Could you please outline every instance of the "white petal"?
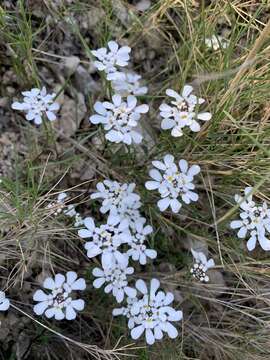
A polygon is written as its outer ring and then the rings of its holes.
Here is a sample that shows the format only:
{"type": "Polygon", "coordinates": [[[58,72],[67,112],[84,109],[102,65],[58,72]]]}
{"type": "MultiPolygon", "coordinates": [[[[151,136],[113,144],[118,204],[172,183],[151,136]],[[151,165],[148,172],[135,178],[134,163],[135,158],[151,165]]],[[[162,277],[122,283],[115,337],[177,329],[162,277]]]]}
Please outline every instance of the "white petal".
{"type": "Polygon", "coordinates": [[[160,286],[160,284],[159,280],[154,278],[154,279],[151,280],[150,289],[150,299],[153,299],[154,295],[155,297],[156,292],[160,286]]]}
{"type": "Polygon", "coordinates": [[[182,204],[176,199],[172,199],[170,202],[170,206],[172,210],[174,213],[178,213],[182,206],[182,204]]]}
{"type": "Polygon", "coordinates": [[[143,294],[145,295],[148,292],[146,284],[143,280],[140,279],[136,281],[136,285],[135,285],[138,290],[143,294]]]}
{"type": "Polygon", "coordinates": [[[65,281],[65,276],[61,274],[56,274],[55,279],[55,285],[57,288],[62,286],[65,281]]]}
{"type": "Polygon", "coordinates": [[[85,304],[84,300],[80,299],[75,299],[77,300],[72,300],[71,302],[71,306],[78,311],[82,311],[84,309],[85,305],[85,304]]]}
{"type": "Polygon", "coordinates": [[[51,111],[46,111],[46,114],[49,121],[55,121],[56,119],[56,115],[51,111]]]}
{"type": "Polygon", "coordinates": [[[166,92],[167,95],[171,97],[173,97],[177,99],[181,98],[181,96],[175,91],[171,89],[167,89],[166,92]]]}
{"type": "Polygon", "coordinates": [[[72,290],[85,290],[86,288],[86,283],[84,279],[82,278],[80,278],[74,282],[71,287],[72,287],[72,290]]]}
{"type": "Polygon", "coordinates": [[[146,329],[145,336],[146,334],[146,340],[147,344],[151,345],[154,344],[155,340],[155,338],[151,329],[146,329]]]}
{"type": "Polygon", "coordinates": [[[122,141],[123,140],[123,136],[120,132],[113,130],[112,130],[108,132],[105,136],[106,139],[112,142],[114,142],[118,143],[122,141]]]}
{"type": "Polygon", "coordinates": [[[207,112],[203,112],[205,113],[199,113],[197,116],[198,119],[205,121],[209,121],[212,117],[211,113],[207,112]]]}
{"type": "Polygon", "coordinates": [[[121,105],[122,99],[120,95],[116,94],[117,95],[113,95],[112,98],[113,104],[117,107],[119,107],[121,105]]]}
{"type": "Polygon", "coordinates": [[[170,323],[168,322],[166,327],[167,329],[168,336],[173,339],[177,337],[178,336],[178,332],[176,328],[170,323]]]}
{"type": "Polygon", "coordinates": [[[48,307],[48,303],[45,301],[43,302],[41,302],[35,305],[33,309],[34,313],[38,315],[42,315],[47,308],[48,307]]]}
{"type": "Polygon", "coordinates": [[[194,120],[193,120],[190,126],[190,129],[194,132],[199,132],[201,127],[200,127],[199,123],[194,120]]]}
{"type": "Polygon", "coordinates": [[[185,85],[183,89],[182,94],[184,97],[188,97],[191,93],[193,91],[193,87],[189,85],[185,85]]]}
{"type": "Polygon", "coordinates": [[[179,137],[183,136],[183,134],[182,127],[178,126],[176,126],[172,129],[171,134],[173,137],[179,137]]]}
{"type": "Polygon", "coordinates": [[[136,340],[137,339],[141,336],[144,331],[144,329],[145,329],[143,325],[140,325],[136,327],[131,330],[131,335],[132,339],[136,340]]]}
{"type": "Polygon", "coordinates": [[[87,229],[82,229],[78,231],[78,235],[82,238],[91,238],[93,234],[92,231],[86,230],[87,229]]]}
{"type": "Polygon", "coordinates": [[[5,297],[2,301],[1,299],[0,306],[0,311],[5,311],[9,309],[10,305],[10,300],[6,298],[5,297]]]}
{"type": "Polygon", "coordinates": [[[67,305],[69,306],[66,306],[66,311],[65,309],[66,315],[67,316],[65,316],[67,320],[74,320],[76,317],[76,313],[71,305],[67,305]]]}
{"type": "Polygon", "coordinates": [[[146,189],[150,190],[154,190],[159,188],[160,184],[159,182],[153,181],[147,181],[145,184],[146,189]]]}
{"type": "Polygon", "coordinates": [[[160,340],[163,338],[163,333],[159,326],[156,326],[154,329],[154,333],[155,339],[160,340]]]}
{"type": "Polygon", "coordinates": [[[179,161],[179,166],[181,170],[183,173],[187,173],[188,167],[188,162],[186,160],[182,159],[179,161]]]}
{"type": "Polygon", "coordinates": [[[166,154],[164,157],[164,161],[166,165],[167,166],[169,167],[173,165],[174,163],[174,156],[170,154],[166,154]]]}
{"type": "Polygon", "coordinates": [[[96,288],[100,288],[105,282],[105,278],[100,278],[102,277],[95,279],[93,283],[93,286],[96,288]]]}
{"type": "Polygon", "coordinates": [[[46,278],[43,284],[43,286],[44,288],[52,290],[55,289],[55,283],[53,279],[51,278],[46,278]]]}
{"type": "Polygon", "coordinates": [[[97,268],[94,268],[92,272],[93,276],[98,277],[103,277],[104,275],[104,271],[96,267],[97,268]]]}
{"type": "Polygon", "coordinates": [[[167,196],[166,198],[159,200],[157,204],[160,210],[160,211],[164,211],[169,207],[170,203],[170,200],[167,196]]]}
{"type": "Polygon", "coordinates": [[[119,45],[114,41],[109,41],[108,44],[109,49],[113,52],[116,53],[119,47],[119,45]]]}
{"type": "Polygon", "coordinates": [[[97,101],[94,105],[94,109],[97,113],[101,115],[105,115],[107,114],[107,110],[104,107],[102,103],[98,101],[98,103],[97,101]]]}
{"type": "Polygon", "coordinates": [[[196,175],[200,172],[200,166],[196,165],[192,165],[189,169],[187,173],[187,175],[192,177],[196,175]]]}
{"type": "Polygon", "coordinates": [[[125,292],[127,296],[131,298],[135,298],[137,294],[137,293],[136,289],[132,288],[128,286],[127,285],[124,289],[125,292]]]}
{"type": "Polygon", "coordinates": [[[33,300],[36,301],[46,301],[48,299],[48,295],[46,294],[45,293],[43,290],[37,290],[34,294],[33,296],[33,300]]]}
{"type": "Polygon", "coordinates": [[[176,124],[174,119],[168,118],[166,118],[162,120],[161,124],[161,128],[164,130],[170,129],[174,127],[176,124]]]}
{"type": "Polygon", "coordinates": [[[154,179],[156,181],[160,182],[162,179],[162,177],[159,171],[155,169],[151,169],[149,172],[150,177],[154,179]]]}
{"type": "Polygon", "coordinates": [[[141,105],[140,105],[135,108],[135,112],[138,113],[147,113],[149,110],[149,106],[145,104],[141,105]]]}
{"type": "Polygon", "coordinates": [[[235,220],[230,223],[230,226],[232,229],[236,229],[242,227],[243,223],[243,222],[239,220],[235,220]]]}
{"type": "Polygon", "coordinates": [[[77,279],[77,275],[76,272],[72,271],[68,271],[66,274],[67,281],[66,282],[70,285],[77,279]]]}
{"type": "Polygon", "coordinates": [[[103,124],[107,122],[106,119],[106,117],[99,115],[93,115],[89,117],[89,121],[93,124],[101,124],[99,123],[103,124]]]}
{"type": "Polygon", "coordinates": [[[155,259],[157,256],[157,251],[152,249],[147,249],[145,252],[148,258],[149,257],[151,259],[155,259]]]}
{"type": "Polygon", "coordinates": [[[238,237],[241,238],[245,238],[246,234],[247,234],[247,230],[246,227],[241,227],[237,234],[238,237]]]}

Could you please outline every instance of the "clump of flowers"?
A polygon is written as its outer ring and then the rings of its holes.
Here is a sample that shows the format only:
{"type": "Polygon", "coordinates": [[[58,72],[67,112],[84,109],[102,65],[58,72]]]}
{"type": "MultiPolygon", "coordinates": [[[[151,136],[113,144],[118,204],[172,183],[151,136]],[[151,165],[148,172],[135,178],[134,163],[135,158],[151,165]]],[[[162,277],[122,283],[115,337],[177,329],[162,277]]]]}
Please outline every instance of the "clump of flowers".
{"type": "Polygon", "coordinates": [[[125,263],[127,258],[131,257],[134,261],[138,261],[145,266],[147,258],[154,259],[157,255],[156,250],[148,249],[146,243],[148,235],[152,233],[153,229],[150,225],[145,225],[146,219],[142,217],[139,210],[141,206],[140,196],[134,192],[135,187],[134,183],[128,184],[126,183],[122,184],[116,181],[105,180],[97,184],[97,192],[91,195],[91,199],[102,199],[102,204],[100,209],[101,213],[109,213],[107,223],[97,226],[92,218],[85,218],[84,223],[86,228],[79,230],[78,235],[82,238],[91,239],[91,241],[86,242],[85,247],[87,251],[87,255],[90,259],[101,254],[101,262],[107,266],[117,263],[121,264],[125,263]]]}
{"type": "Polygon", "coordinates": [[[125,72],[119,79],[112,81],[112,87],[115,93],[119,94],[122,96],[126,96],[130,95],[139,96],[147,94],[148,90],[149,89],[145,86],[141,86],[140,81],[142,77],[140,75],[133,72],[125,72]]]}
{"type": "Polygon", "coordinates": [[[147,248],[146,243],[147,236],[153,232],[153,228],[149,225],[144,226],[144,222],[147,221],[144,219],[145,221],[137,222],[135,224],[131,231],[132,235],[133,235],[130,242],[129,243],[130,248],[127,252],[127,255],[131,257],[133,261],[139,261],[140,265],[145,265],[147,261],[147,258],[154,259],[158,256],[156,250],[150,249],[147,248]]]}
{"type": "Polygon", "coordinates": [[[195,261],[195,262],[193,266],[190,271],[190,272],[194,278],[201,282],[207,282],[209,281],[209,277],[206,273],[209,269],[214,267],[215,265],[214,260],[212,259],[207,260],[207,258],[203,252],[199,252],[192,249],[191,250],[192,254],[195,261]]]}
{"type": "Polygon", "coordinates": [[[200,125],[197,120],[207,121],[211,119],[212,115],[208,112],[197,112],[197,106],[203,104],[205,100],[196,96],[192,94],[193,87],[189,85],[185,85],[181,94],[179,94],[175,91],[171,89],[167,89],[166,92],[167,95],[173,98],[171,101],[171,105],[164,103],[160,105],[160,115],[163,119],[161,123],[161,129],[166,130],[171,129],[171,135],[175,137],[179,137],[183,135],[183,130],[185,127],[189,127],[191,131],[196,132],[200,131],[200,125]]]}
{"type": "Polygon", "coordinates": [[[127,306],[113,310],[113,316],[124,315],[129,319],[128,324],[131,331],[131,337],[136,340],[144,333],[145,333],[146,342],[151,345],[157,340],[162,340],[164,333],[173,339],[177,337],[178,332],[172,322],[180,321],[182,318],[182,311],[177,311],[169,305],[173,302],[174,298],[172,293],[166,293],[160,290],[159,291],[160,283],[158,279],[152,279],[148,290],[146,283],[142,280],[137,280],[136,287],[139,293],[134,297],[127,297],[127,306]]]}
{"type": "Polygon", "coordinates": [[[225,49],[228,47],[228,40],[221,36],[217,35],[212,35],[212,37],[210,38],[206,38],[205,41],[205,45],[209,48],[215,51],[216,51],[222,48],[225,49]]]}
{"type": "Polygon", "coordinates": [[[107,45],[108,45],[109,51],[106,47],[91,51],[92,53],[98,60],[93,63],[99,71],[104,71],[106,74],[107,80],[115,80],[123,77],[122,73],[118,69],[118,67],[123,67],[127,66],[129,61],[131,48],[127,46],[120,47],[115,41],[109,41],[107,45]]]}
{"type": "Polygon", "coordinates": [[[142,141],[142,135],[136,131],[141,114],[147,113],[149,109],[149,106],[145,104],[137,106],[137,100],[135,96],[131,95],[127,96],[127,101],[122,100],[122,97],[118,94],[112,95],[112,103],[106,101],[102,103],[98,101],[95,103],[94,108],[97,114],[90,116],[89,121],[94,124],[102,124],[106,133],[105,138],[112,142],[118,143],[122,142],[129,145],[133,142],[137,144],[142,141]]]}
{"type": "Polygon", "coordinates": [[[113,261],[109,264],[102,262],[102,269],[98,268],[94,268],[92,274],[98,278],[94,280],[93,285],[95,288],[99,288],[105,284],[107,284],[104,289],[105,293],[111,293],[116,299],[118,303],[123,301],[125,295],[132,297],[136,296],[136,290],[128,286],[128,276],[134,273],[134,268],[128,266],[128,259],[127,255],[121,263],[113,261]]]}
{"type": "Polygon", "coordinates": [[[52,202],[47,205],[47,209],[52,209],[53,211],[53,215],[57,216],[58,215],[63,212],[65,215],[69,217],[74,219],[74,225],[75,227],[79,227],[83,224],[83,220],[80,214],[75,210],[75,206],[72,204],[66,204],[66,202],[69,198],[68,194],[64,192],[60,192],[62,193],[59,193],[56,200],[52,202]]]}
{"type": "Polygon", "coordinates": [[[174,156],[168,154],[164,156],[163,161],[153,161],[152,163],[155,168],[150,170],[149,175],[153,180],[145,182],[145,185],[148,190],[158,190],[161,197],[157,204],[160,210],[161,211],[165,211],[169,206],[174,213],[178,213],[183,205],[179,200],[180,198],[184,203],[189,204],[198,200],[198,195],[194,192],[195,186],[193,183],[194,176],[200,172],[200,167],[197,165],[193,165],[189,168],[186,160],[182,159],[178,162],[178,167],[175,163],[174,156]]]}
{"type": "Polygon", "coordinates": [[[112,181],[107,179],[102,182],[99,182],[96,187],[98,191],[91,194],[91,199],[102,199],[102,205],[99,211],[104,214],[108,212],[111,215],[117,215],[121,216],[126,210],[126,208],[134,208],[137,210],[141,205],[140,200],[140,196],[134,192],[136,185],[134,182],[129,184],[125,183],[120,183],[116,181],[112,181]]]}
{"type": "Polygon", "coordinates": [[[240,213],[240,219],[232,221],[230,225],[231,229],[239,229],[237,235],[241,239],[248,237],[247,246],[248,250],[251,251],[255,248],[257,241],[258,241],[263,250],[268,251],[270,250],[270,240],[266,238],[266,232],[270,233],[270,208],[269,210],[265,201],[260,205],[256,204],[253,200],[253,194],[252,196],[253,188],[251,187],[246,187],[244,191],[244,197],[237,194],[235,196],[235,200],[238,205],[239,203],[240,213]]]}
{"type": "Polygon", "coordinates": [[[74,320],[76,317],[76,311],[82,311],[85,305],[84,300],[80,299],[73,299],[72,292],[80,290],[85,290],[86,286],[85,280],[82,278],[78,278],[76,273],[72,271],[68,271],[65,276],[61,274],[56,274],[54,279],[50,277],[46,279],[43,284],[43,287],[48,290],[48,294],[42,290],[38,290],[33,294],[33,300],[39,303],[34,306],[34,311],[37,315],[41,315],[45,314],[46,318],[54,318],[57,320],[61,320],[65,319],[70,320],[74,320]]]}
{"type": "Polygon", "coordinates": [[[115,217],[109,217],[107,223],[97,227],[93,219],[89,217],[84,220],[84,224],[87,228],[79,230],[78,235],[82,238],[91,238],[92,240],[85,243],[85,248],[87,251],[87,256],[90,258],[96,257],[98,255],[102,254],[102,263],[108,266],[113,263],[115,259],[120,263],[125,263],[125,258],[121,252],[119,251],[122,244],[128,243],[132,240],[127,221],[120,221],[120,219],[115,217]]]}
{"type": "Polygon", "coordinates": [[[1,291],[0,292],[0,311],[5,311],[9,309],[10,305],[10,300],[5,296],[5,292],[1,291]]]}
{"type": "Polygon", "coordinates": [[[26,119],[29,121],[34,121],[35,125],[40,125],[42,122],[43,115],[50,121],[56,120],[56,116],[55,114],[59,109],[60,107],[58,103],[54,101],[56,94],[52,93],[53,94],[47,94],[46,88],[44,86],[42,89],[34,88],[29,91],[23,91],[22,94],[24,97],[22,102],[13,102],[12,109],[17,110],[23,111],[26,115],[26,119]]]}

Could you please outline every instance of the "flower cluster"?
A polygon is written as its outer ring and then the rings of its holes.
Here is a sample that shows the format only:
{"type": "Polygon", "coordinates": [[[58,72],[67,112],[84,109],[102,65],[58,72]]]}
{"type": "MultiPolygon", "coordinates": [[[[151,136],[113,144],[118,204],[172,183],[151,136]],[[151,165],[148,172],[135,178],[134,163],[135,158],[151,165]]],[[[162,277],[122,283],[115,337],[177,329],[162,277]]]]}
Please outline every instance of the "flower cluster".
{"type": "Polygon", "coordinates": [[[122,100],[122,95],[116,94],[112,96],[112,103],[106,101],[102,103],[98,101],[95,103],[94,108],[97,114],[90,116],[90,122],[94,124],[102,124],[106,133],[105,138],[112,142],[118,143],[122,142],[129,145],[133,142],[137,144],[142,141],[142,135],[136,130],[141,114],[148,112],[149,108],[147,104],[137,106],[137,101],[136,97],[132,95],[128,95],[126,101],[122,100]]]}
{"type": "Polygon", "coordinates": [[[142,115],[148,112],[149,106],[145,104],[141,105],[137,105],[137,99],[135,95],[142,95],[147,93],[147,87],[141,87],[139,81],[142,78],[138,74],[131,72],[119,72],[117,66],[124,66],[128,65],[130,48],[126,46],[120,48],[116,42],[111,41],[108,43],[109,53],[105,47],[91,52],[99,60],[94,63],[98,70],[107,72],[107,80],[112,81],[112,87],[114,94],[112,97],[112,102],[105,101],[103,102],[97,101],[94,105],[95,114],[89,117],[89,121],[93,124],[102,124],[106,132],[105,137],[109,141],[117,143],[123,143],[129,145],[133,143],[138,144],[142,142],[142,136],[138,130],[139,121],[142,115]]]}
{"type": "Polygon", "coordinates": [[[161,197],[157,204],[161,212],[164,211],[170,206],[174,213],[178,213],[183,205],[179,200],[180,197],[184,203],[188,204],[192,201],[197,201],[198,197],[197,193],[193,192],[195,188],[193,181],[194,176],[200,172],[200,167],[197,165],[193,165],[189,168],[186,160],[182,159],[179,161],[178,166],[175,164],[173,155],[168,154],[164,156],[163,161],[153,161],[152,163],[155,168],[150,170],[149,175],[154,180],[147,181],[145,185],[148,190],[158,190],[161,197]]]}
{"type": "Polygon", "coordinates": [[[53,210],[53,215],[58,215],[63,212],[66,216],[67,216],[74,219],[74,226],[77,227],[83,225],[83,220],[80,214],[75,210],[75,206],[72,204],[67,204],[65,203],[69,198],[67,193],[63,192],[62,192],[60,193],[59,193],[56,200],[52,202],[47,205],[47,209],[49,209],[53,210]]]}
{"type": "Polygon", "coordinates": [[[137,280],[136,285],[135,286],[139,293],[134,296],[128,296],[126,300],[127,306],[120,308],[113,309],[113,316],[123,315],[128,318],[128,326],[131,331],[131,337],[136,340],[145,332],[146,341],[150,346],[157,340],[162,339],[165,332],[169,337],[173,339],[177,337],[178,333],[177,329],[170,323],[182,320],[182,311],[177,311],[169,305],[173,302],[174,298],[173,293],[165,293],[159,289],[161,283],[156,279],[152,279],[150,283],[150,289],[148,290],[146,283],[142,280],[137,280]]]}
{"type": "MultiPolygon", "coordinates": [[[[132,268],[128,268],[128,259],[131,258],[143,265],[147,263],[147,258],[152,259],[156,258],[158,252],[147,248],[147,236],[153,232],[151,225],[145,225],[146,219],[141,216],[139,209],[141,207],[140,196],[134,192],[135,184],[120,183],[116,181],[105,180],[97,184],[97,192],[91,194],[91,199],[101,199],[102,203],[100,209],[101,214],[108,214],[107,223],[97,226],[91,217],[84,219],[84,224],[85,228],[79,230],[78,235],[82,238],[91,240],[86,242],[84,246],[87,251],[87,257],[92,258],[101,255],[101,261],[103,269],[99,271],[95,270],[94,275],[103,271],[107,280],[118,284],[114,288],[119,290],[119,294],[114,290],[113,294],[118,300],[123,298],[123,293],[122,288],[117,281],[122,280],[125,287],[127,283],[126,271],[130,272],[132,268]]],[[[101,286],[99,281],[95,281],[94,286],[101,286]]]]}
{"type": "Polygon", "coordinates": [[[123,67],[127,66],[130,58],[129,54],[131,50],[131,48],[127,46],[120,47],[115,41],[109,41],[108,46],[109,50],[106,48],[102,48],[92,51],[92,54],[98,59],[93,63],[99,71],[104,71],[106,74],[107,80],[116,80],[122,77],[122,73],[118,69],[118,67],[123,67]]]}
{"type": "Polygon", "coordinates": [[[201,282],[209,282],[209,278],[207,274],[206,276],[206,272],[211,268],[215,266],[214,260],[212,259],[207,260],[207,259],[204,253],[202,252],[195,251],[194,249],[191,249],[192,254],[195,261],[194,265],[193,266],[190,271],[193,277],[201,282]]]}
{"type": "Polygon", "coordinates": [[[56,113],[60,107],[58,103],[54,101],[56,94],[47,94],[46,88],[44,86],[42,89],[34,88],[29,91],[22,92],[23,97],[23,102],[14,102],[12,105],[12,109],[22,111],[26,113],[26,119],[29,121],[34,121],[35,125],[40,125],[42,122],[42,117],[46,115],[47,119],[51,121],[57,120],[56,119],[55,111],[56,113]]]}
{"type": "Polygon", "coordinates": [[[200,113],[196,110],[197,106],[202,104],[206,101],[202,98],[199,98],[192,94],[193,87],[189,85],[185,85],[181,94],[181,95],[175,91],[171,89],[167,89],[166,94],[174,99],[171,101],[171,105],[164,103],[160,105],[160,115],[163,119],[161,123],[161,129],[166,130],[171,129],[171,135],[175,137],[179,137],[183,135],[183,127],[189,127],[191,131],[196,132],[200,131],[200,125],[197,120],[201,120],[206,121],[210,120],[212,116],[210,112],[204,112],[200,113]]]}
{"type": "Polygon", "coordinates": [[[249,236],[247,243],[247,247],[249,251],[254,250],[257,241],[258,241],[263,250],[270,251],[270,240],[266,238],[266,232],[270,233],[270,208],[269,210],[265,201],[260,206],[255,203],[252,196],[253,188],[251,187],[246,187],[244,191],[245,196],[243,197],[236,194],[234,199],[240,208],[240,219],[232,221],[230,225],[232,229],[239,229],[237,235],[240,239],[249,236]]]}
{"type": "Polygon", "coordinates": [[[148,90],[149,89],[145,86],[141,86],[140,81],[142,77],[134,72],[124,72],[126,73],[122,73],[121,77],[119,79],[112,81],[112,87],[115,93],[116,93],[122,96],[134,95],[135,96],[141,96],[147,94],[148,90]]]}
{"type": "Polygon", "coordinates": [[[34,306],[34,312],[38,315],[44,314],[48,318],[54,318],[57,320],[64,320],[62,319],[72,320],[76,318],[76,311],[80,311],[83,310],[85,305],[84,300],[80,299],[73,299],[72,295],[72,291],[85,290],[86,286],[85,280],[81,278],[78,279],[76,273],[72,271],[68,271],[65,276],[61,274],[56,274],[54,279],[49,277],[44,281],[43,286],[45,289],[50,290],[48,294],[42,290],[38,290],[33,294],[33,300],[39,303],[34,306]]]}

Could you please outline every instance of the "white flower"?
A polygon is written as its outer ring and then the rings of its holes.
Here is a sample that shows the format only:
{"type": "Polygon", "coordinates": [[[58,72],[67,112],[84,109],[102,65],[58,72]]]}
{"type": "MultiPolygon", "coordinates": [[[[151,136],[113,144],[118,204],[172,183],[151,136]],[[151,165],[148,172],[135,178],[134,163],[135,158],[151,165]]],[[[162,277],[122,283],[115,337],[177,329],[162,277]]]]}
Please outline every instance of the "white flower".
{"type": "Polygon", "coordinates": [[[127,102],[123,101],[120,95],[117,94],[112,96],[112,103],[106,101],[102,103],[98,101],[95,103],[94,108],[97,114],[90,116],[90,122],[94,124],[102,124],[106,133],[105,138],[110,141],[118,143],[122,142],[129,145],[133,142],[137,144],[142,141],[142,135],[138,132],[135,129],[142,114],[148,112],[149,106],[145,104],[137,106],[137,100],[135,96],[131,95],[127,96],[127,102]]]}
{"type": "Polygon", "coordinates": [[[45,115],[47,116],[48,120],[53,121],[57,119],[55,113],[60,107],[58,103],[54,102],[55,94],[47,94],[45,86],[42,89],[34,88],[30,91],[26,91],[22,92],[23,97],[23,102],[14,102],[11,107],[16,110],[24,111],[26,114],[26,118],[29,122],[33,120],[35,124],[40,125],[42,122],[42,116],[45,115]]]}
{"type": "Polygon", "coordinates": [[[141,76],[135,73],[129,72],[125,72],[127,73],[123,73],[122,77],[116,80],[112,81],[112,87],[115,92],[116,93],[122,96],[134,95],[136,96],[145,95],[149,89],[145,86],[141,86],[140,84],[141,76]]]}
{"type": "Polygon", "coordinates": [[[151,169],[149,173],[150,177],[154,180],[146,181],[145,185],[148,190],[153,190],[158,189],[162,199],[157,202],[160,211],[165,211],[170,206],[173,212],[178,213],[182,205],[179,199],[181,196],[181,200],[188,205],[192,201],[198,201],[198,195],[193,191],[195,188],[193,181],[194,176],[200,172],[200,167],[197,165],[192,165],[189,169],[187,160],[181,159],[178,164],[179,167],[175,164],[173,155],[168,154],[164,156],[164,161],[153,161],[152,164],[157,169],[151,169]]]}
{"type": "Polygon", "coordinates": [[[128,327],[129,329],[133,329],[135,325],[136,317],[131,314],[132,305],[138,301],[138,298],[136,297],[127,297],[126,300],[127,305],[120,308],[114,308],[112,312],[113,316],[117,316],[121,315],[125,316],[128,320],[128,327]]]}
{"type": "Polygon", "coordinates": [[[116,208],[112,208],[109,215],[118,217],[122,220],[123,220],[127,221],[130,229],[135,230],[138,223],[144,224],[146,220],[145,218],[141,216],[141,214],[139,210],[142,204],[140,201],[124,201],[121,206],[119,206],[116,208]]]}
{"type": "Polygon", "coordinates": [[[151,279],[150,288],[148,292],[146,284],[143,280],[138,280],[136,283],[137,290],[141,293],[141,297],[137,296],[127,298],[127,306],[120,309],[114,309],[113,314],[114,316],[122,314],[128,318],[129,318],[129,327],[131,329],[131,336],[133,339],[137,339],[145,332],[146,341],[150,346],[157,340],[163,339],[163,333],[167,333],[169,337],[173,339],[177,337],[178,333],[177,329],[170,322],[179,321],[182,319],[182,311],[177,311],[170,306],[174,299],[173,293],[165,293],[159,290],[160,282],[156,279],[151,279]]]}
{"type": "Polygon", "coordinates": [[[154,259],[157,257],[157,253],[155,250],[151,249],[147,249],[146,245],[145,244],[147,236],[148,235],[152,233],[153,231],[152,227],[149,225],[144,226],[144,222],[137,222],[136,224],[135,222],[135,227],[133,233],[132,240],[129,244],[130,248],[127,252],[127,256],[131,256],[132,260],[137,261],[142,265],[145,265],[147,261],[147,258],[154,259]]]}
{"type": "Polygon", "coordinates": [[[233,229],[239,229],[237,235],[240,238],[244,238],[250,235],[250,236],[247,242],[247,247],[249,251],[254,250],[257,240],[261,246],[263,250],[268,251],[270,250],[270,240],[266,238],[265,234],[268,232],[270,233],[270,210],[265,202],[260,206],[256,205],[252,198],[253,187],[246,187],[244,192],[246,197],[242,197],[236,194],[235,197],[235,201],[239,204],[240,208],[240,220],[235,220],[230,223],[230,227],[233,229]]]}
{"type": "Polygon", "coordinates": [[[83,225],[84,224],[84,220],[83,219],[79,213],[77,213],[75,214],[74,225],[75,227],[79,227],[83,225]]]}
{"type": "Polygon", "coordinates": [[[5,292],[1,291],[0,291],[0,311],[5,311],[9,309],[10,305],[10,301],[9,299],[5,297],[5,292]]]}
{"type": "Polygon", "coordinates": [[[99,182],[96,187],[98,191],[92,194],[91,195],[91,199],[102,199],[102,205],[100,209],[101,213],[105,213],[113,211],[114,214],[118,212],[118,210],[130,204],[134,204],[140,201],[140,196],[134,192],[135,187],[135,183],[120,183],[116,181],[104,180],[103,182],[99,182]]]}
{"type": "Polygon", "coordinates": [[[43,287],[46,289],[50,290],[49,295],[42,290],[37,290],[33,296],[33,300],[39,302],[34,307],[34,311],[37,315],[41,315],[44,313],[47,318],[53,318],[53,317],[57,320],[62,320],[65,318],[68,320],[72,320],[76,318],[76,312],[75,310],[79,311],[83,310],[85,305],[84,300],[80,299],[73,299],[71,295],[72,291],[83,290],[87,287],[84,278],[77,278],[77,274],[72,271],[66,272],[66,277],[61,274],[56,274],[54,279],[50,277],[44,280],[43,287]]]}
{"type": "Polygon", "coordinates": [[[124,259],[120,264],[116,261],[111,262],[109,266],[106,264],[102,263],[103,269],[98,268],[94,268],[92,274],[98,278],[94,280],[93,285],[96,288],[100,288],[103,284],[107,283],[104,289],[105,293],[109,293],[111,292],[116,299],[118,303],[122,302],[125,294],[129,297],[136,297],[136,290],[128,286],[128,281],[127,276],[133,274],[135,268],[131,267],[128,267],[128,258],[126,255],[124,259]]]}
{"type": "Polygon", "coordinates": [[[171,89],[166,89],[166,94],[171,97],[175,99],[171,101],[172,106],[164,103],[159,106],[160,114],[163,119],[161,123],[161,128],[164,130],[171,129],[171,135],[175,137],[179,137],[183,135],[183,129],[185,126],[189,127],[191,131],[196,132],[200,131],[200,124],[195,120],[200,120],[207,121],[211,119],[212,115],[208,112],[204,112],[200,113],[196,111],[196,107],[204,102],[205,100],[196,96],[192,94],[193,87],[189,85],[185,85],[183,89],[181,96],[175,91],[171,89]]]}
{"type": "Polygon", "coordinates": [[[207,270],[215,266],[214,260],[212,259],[207,260],[207,259],[204,253],[195,251],[196,250],[191,249],[191,251],[195,261],[195,263],[191,269],[190,272],[192,273],[193,277],[202,282],[206,282],[210,281],[208,275],[206,275],[207,270]]]}
{"type": "Polygon", "coordinates": [[[99,60],[94,62],[94,66],[95,65],[99,71],[105,71],[108,80],[114,80],[122,76],[118,71],[118,67],[124,67],[128,65],[129,58],[130,58],[129,54],[131,50],[129,46],[124,46],[119,48],[119,45],[114,41],[109,41],[108,44],[109,51],[105,48],[101,48],[90,52],[99,60]]]}
{"type": "Polygon", "coordinates": [[[228,47],[228,40],[222,37],[223,36],[212,35],[212,37],[210,38],[206,38],[205,41],[205,45],[209,48],[215,51],[221,48],[225,49],[226,48],[228,47]]]}
{"type": "Polygon", "coordinates": [[[126,259],[124,255],[119,251],[120,246],[131,241],[131,235],[128,229],[128,221],[122,221],[118,218],[109,216],[107,223],[97,228],[93,219],[89,217],[84,220],[84,224],[86,227],[86,229],[82,229],[78,231],[78,235],[83,238],[91,238],[92,240],[85,243],[85,248],[87,251],[87,257],[92,258],[101,254],[102,258],[102,262],[105,266],[109,266],[113,261],[114,263],[114,258],[120,263],[126,264],[126,259]]]}

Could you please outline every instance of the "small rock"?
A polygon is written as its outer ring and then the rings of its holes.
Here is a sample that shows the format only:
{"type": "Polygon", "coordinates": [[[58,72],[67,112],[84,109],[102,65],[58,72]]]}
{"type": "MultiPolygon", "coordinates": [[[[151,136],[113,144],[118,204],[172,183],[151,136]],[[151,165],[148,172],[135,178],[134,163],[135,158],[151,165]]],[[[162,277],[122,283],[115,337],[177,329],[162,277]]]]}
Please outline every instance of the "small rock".
{"type": "Polygon", "coordinates": [[[151,1],[149,0],[142,0],[138,2],[135,7],[138,11],[143,11],[141,12],[145,11],[151,7],[151,1]]]}
{"type": "Polygon", "coordinates": [[[106,15],[105,11],[97,6],[96,6],[92,8],[91,9],[87,14],[88,22],[87,20],[88,25],[88,29],[91,29],[96,30],[97,26],[100,22],[105,16],[106,15]]]}
{"type": "Polygon", "coordinates": [[[77,90],[86,96],[99,92],[101,88],[100,89],[100,84],[94,80],[85,68],[81,65],[79,65],[76,70],[74,77],[75,86],[77,90]]]}
{"type": "Polygon", "coordinates": [[[115,0],[111,2],[112,7],[115,14],[115,15],[124,26],[128,26],[130,18],[127,7],[123,4],[121,0],[115,0]]]}
{"type": "Polygon", "coordinates": [[[64,103],[60,111],[60,118],[59,122],[55,122],[55,126],[60,130],[67,136],[72,136],[76,132],[79,127],[81,122],[85,115],[87,111],[83,94],[77,92],[77,99],[75,100],[70,98],[66,96],[65,97],[64,103]]]}
{"type": "Polygon", "coordinates": [[[102,151],[104,150],[105,146],[104,142],[101,135],[97,134],[98,135],[93,136],[91,140],[92,143],[97,150],[102,151]]]}
{"type": "Polygon", "coordinates": [[[67,76],[71,76],[76,70],[80,62],[80,61],[79,57],[75,56],[71,56],[66,58],[65,57],[64,64],[64,71],[67,76]]]}

